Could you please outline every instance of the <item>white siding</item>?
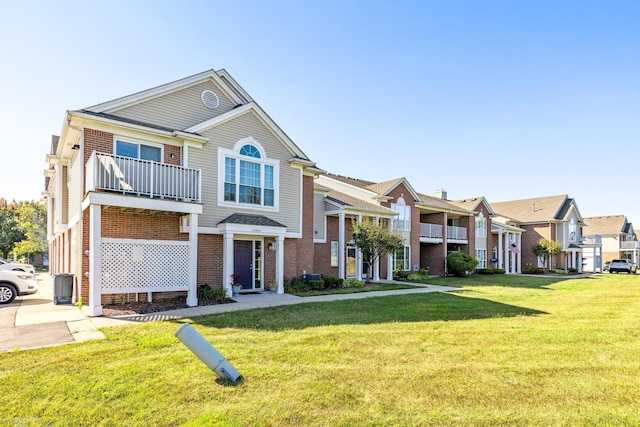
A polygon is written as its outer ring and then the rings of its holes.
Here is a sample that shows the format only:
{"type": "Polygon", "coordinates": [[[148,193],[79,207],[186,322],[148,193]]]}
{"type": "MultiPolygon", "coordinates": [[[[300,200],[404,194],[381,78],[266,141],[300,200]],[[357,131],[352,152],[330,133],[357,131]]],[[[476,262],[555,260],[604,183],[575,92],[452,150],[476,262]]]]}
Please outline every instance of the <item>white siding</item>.
{"type": "Polygon", "coordinates": [[[112,114],[123,117],[182,130],[220,115],[231,110],[235,105],[233,101],[225,96],[221,90],[210,80],[184,89],[125,108],[107,111],[112,114]],[[201,99],[201,95],[204,90],[211,90],[218,96],[219,106],[213,110],[205,107],[201,99]]]}
{"type": "Polygon", "coordinates": [[[68,216],[70,219],[75,217],[79,214],[81,207],[82,190],[81,171],[80,151],[76,150],[69,163],[67,186],[68,188],[68,216]]]}
{"type": "Polygon", "coordinates": [[[251,111],[241,116],[201,133],[211,140],[206,144],[202,150],[190,150],[189,157],[189,168],[202,169],[202,193],[203,213],[200,217],[199,223],[200,227],[215,227],[223,219],[234,213],[258,214],[266,216],[286,226],[289,233],[301,233],[300,219],[301,211],[301,187],[302,175],[300,169],[290,167],[288,160],[292,155],[283,144],[251,111]],[[233,208],[225,207],[219,207],[217,202],[218,176],[218,147],[232,149],[237,141],[247,137],[252,137],[263,146],[269,158],[280,160],[279,205],[279,211],[275,212],[269,209],[260,210],[254,209],[243,209],[242,205],[233,208]]]}

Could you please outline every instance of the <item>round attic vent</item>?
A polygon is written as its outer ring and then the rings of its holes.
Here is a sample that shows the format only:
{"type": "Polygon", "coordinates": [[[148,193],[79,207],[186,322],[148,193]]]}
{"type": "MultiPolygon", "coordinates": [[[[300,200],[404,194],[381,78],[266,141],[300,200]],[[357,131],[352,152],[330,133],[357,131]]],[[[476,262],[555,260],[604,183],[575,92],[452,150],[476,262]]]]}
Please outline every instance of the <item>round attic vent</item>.
{"type": "Polygon", "coordinates": [[[216,109],[219,105],[219,100],[216,94],[210,90],[206,90],[202,92],[201,97],[203,103],[207,108],[212,109],[216,109]]]}

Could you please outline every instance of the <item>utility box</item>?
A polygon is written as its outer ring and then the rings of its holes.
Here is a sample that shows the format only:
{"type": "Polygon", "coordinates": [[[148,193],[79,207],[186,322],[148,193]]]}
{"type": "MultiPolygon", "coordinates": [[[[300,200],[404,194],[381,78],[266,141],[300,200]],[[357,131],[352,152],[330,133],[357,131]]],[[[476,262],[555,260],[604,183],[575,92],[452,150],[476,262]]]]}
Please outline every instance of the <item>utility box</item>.
{"type": "Polygon", "coordinates": [[[74,278],[74,274],[57,274],[53,276],[54,296],[54,304],[66,303],[70,304],[72,301],[73,288],[74,278]]]}

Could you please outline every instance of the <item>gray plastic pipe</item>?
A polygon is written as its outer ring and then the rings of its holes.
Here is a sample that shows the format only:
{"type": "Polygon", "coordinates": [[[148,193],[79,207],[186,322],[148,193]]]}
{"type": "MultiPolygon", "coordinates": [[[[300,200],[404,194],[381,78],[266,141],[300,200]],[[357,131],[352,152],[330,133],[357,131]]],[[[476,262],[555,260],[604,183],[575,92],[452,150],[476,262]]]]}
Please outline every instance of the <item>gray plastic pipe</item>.
{"type": "Polygon", "coordinates": [[[227,379],[235,383],[241,376],[233,366],[207,341],[189,324],[185,323],[173,334],[196,355],[201,360],[212,370],[213,370],[220,379],[227,379]]]}

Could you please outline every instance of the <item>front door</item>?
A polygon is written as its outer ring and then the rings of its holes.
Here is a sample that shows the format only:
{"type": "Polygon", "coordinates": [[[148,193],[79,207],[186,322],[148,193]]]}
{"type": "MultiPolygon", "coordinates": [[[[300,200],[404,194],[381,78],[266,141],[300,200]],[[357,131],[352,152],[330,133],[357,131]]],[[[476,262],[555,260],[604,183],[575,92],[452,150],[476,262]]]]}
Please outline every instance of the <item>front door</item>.
{"type": "Polygon", "coordinates": [[[242,286],[243,290],[262,289],[262,269],[261,256],[262,242],[250,240],[234,240],[234,273],[238,276],[237,280],[242,286]]]}

